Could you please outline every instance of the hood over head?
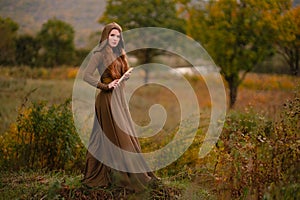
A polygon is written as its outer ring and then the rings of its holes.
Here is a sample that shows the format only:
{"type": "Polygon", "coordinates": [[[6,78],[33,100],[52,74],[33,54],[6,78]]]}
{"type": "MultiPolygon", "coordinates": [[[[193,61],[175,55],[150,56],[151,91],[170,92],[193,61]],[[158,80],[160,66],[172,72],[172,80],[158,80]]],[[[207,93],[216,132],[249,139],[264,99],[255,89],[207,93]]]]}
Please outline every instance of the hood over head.
{"type": "Polygon", "coordinates": [[[100,52],[101,52],[102,62],[104,69],[111,66],[116,60],[118,57],[122,57],[127,63],[126,58],[126,53],[124,49],[124,43],[122,34],[122,30],[121,26],[114,22],[107,24],[104,28],[101,34],[101,37],[98,45],[94,48],[93,53],[100,52]],[[109,33],[114,29],[116,29],[120,31],[120,40],[117,46],[112,48],[108,43],[108,41],[109,33]]]}
{"type": "Polygon", "coordinates": [[[108,24],[107,24],[103,29],[99,43],[99,44],[95,51],[100,51],[108,44],[108,40],[109,34],[113,29],[116,29],[120,31],[120,35],[121,37],[118,46],[114,48],[118,48],[118,52],[122,52],[123,54],[124,44],[122,33],[122,29],[120,25],[115,22],[113,22],[108,24]]]}

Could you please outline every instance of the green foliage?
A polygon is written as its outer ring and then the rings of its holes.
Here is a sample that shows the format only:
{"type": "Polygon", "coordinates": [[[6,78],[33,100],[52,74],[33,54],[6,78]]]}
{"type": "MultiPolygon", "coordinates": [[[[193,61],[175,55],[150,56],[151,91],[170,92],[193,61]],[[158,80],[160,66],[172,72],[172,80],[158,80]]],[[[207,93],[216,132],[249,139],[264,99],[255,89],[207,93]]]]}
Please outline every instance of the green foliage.
{"type": "Polygon", "coordinates": [[[40,48],[40,44],[38,40],[34,37],[30,35],[22,35],[18,37],[16,43],[16,61],[18,65],[25,65],[33,67],[38,65],[38,52],[40,48]]]}
{"type": "Polygon", "coordinates": [[[223,182],[225,188],[231,192],[231,198],[244,198],[253,197],[261,199],[265,196],[275,196],[279,199],[293,199],[293,197],[299,198],[300,180],[299,174],[300,148],[299,138],[300,122],[300,98],[296,98],[286,103],[282,112],[280,121],[276,122],[272,122],[257,114],[251,112],[243,113],[234,113],[229,116],[226,122],[226,125],[220,140],[217,145],[219,157],[216,167],[216,174],[223,182]],[[289,198],[283,198],[288,194],[282,191],[285,190],[290,194],[289,198]],[[282,188],[283,184],[286,188],[282,188]],[[298,191],[295,193],[290,191],[298,191]]]}
{"type": "Polygon", "coordinates": [[[13,65],[11,64],[23,65],[32,67],[41,66],[50,67],[67,64],[70,65],[80,65],[82,61],[88,53],[88,51],[84,49],[75,50],[74,43],[74,31],[72,26],[64,22],[54,18],[47,21],[47,23],[43,24],[42,28],[36,36],[26,34],[17,36],[18,24],[7,18],[0,18],[0,36],[4,39],[0,41],[0,65],[13,65]]]}
{"type": "Polygon", "coordinates": [[[15,64],[15,56],[16,46],[15,42],[17,34],[17,31],[19,27],[18,24],[9,18],[4,18],[0,17],[0,38],[1,36],[0,45],[0,65],[11,64],[15,64]]]}
{"type": "Polygon", "coordinates": [[[77,134],[73,122],[72,113],[70,109],[70,100],[66,100],[63,104],[57,105],[47,106],[46,102],[35,102],[31,105],[27,107],[23,104],[19,111],[16,123],[9,131],[9,132],[1,136],[1,152],[3,156],[0,161],[3,168],[8,167],[18,169],[43,169],[43,168],[51,170],[58,169],[70,169],[81,168],[83,161],[83,147],[77,134]]]}
{"type": "Polygon", "coordinates": [[[123,0],[109,0],[106,5],[106,9],[103,15],[99,20],[100,23],[109,23],[115,21],[119,24],[126,29],[129,29],[145,27],[161,27],[173,29],[185,33],[185,25],[184,20],[178,17],[175,2],[172,0],[165,0],[161,1],[157,0],[149,0],[145,1],[133,0],[129,1],[123,0]]]}
{"type": "Polygon", "coordinates": [[[42,48],[42,64],[46,66],[51,67],[63,64],[71,64],[73,60],[75,51],[74,42],[74,31],[72,26],[62,21],[58,20],[54,18],[47,21],[47,23],[43,24],[42,28],[38,34],[38,38],[41,44],[42,48]]]}
{"type": "Polygon", "coordinates": [[[289,65],[291,74],[297,76],[299,72],[300,58],[300,6],[291,9],[284,13],[279,19],[279,25],[277,39],[275,43],[276,44],[278,48],[278,52],[282,55],[287,64],[289,65]]]}
{"type": "Polygon", "coordinates": [[[274,53],[272,46],[274,42],[277,29],[277,18],[281,15],[283,11],[289,9],[290,0],[274,0],[270,1],[250,0],[236,1],[224,0],[218,1],[210,1],[204,10],[202,5],[191,9],[190,14],[189,26],[188,30],[189,34],[202,43],[217,64],[221,68],[221,72],[228,83],[230,91],[230,106],[233,106],[236,100],[238,87],[243,80],[247,72],[251,71],[256,65],[264,60],[268,56],[274,53]],[[239,76],[242,71],[243,75],[239,76]]]}

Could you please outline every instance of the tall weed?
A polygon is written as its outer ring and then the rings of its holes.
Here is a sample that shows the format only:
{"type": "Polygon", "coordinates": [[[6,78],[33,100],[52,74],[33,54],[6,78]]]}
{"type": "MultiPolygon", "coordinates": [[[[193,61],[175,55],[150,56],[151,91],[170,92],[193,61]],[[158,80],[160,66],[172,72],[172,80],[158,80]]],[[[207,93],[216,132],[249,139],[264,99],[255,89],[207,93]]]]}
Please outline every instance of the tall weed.
{"type": "MultiPolygon", "coordinates": [[[[300,192],[300,179],[299,175],[300,163],[300,138],[299,134],[300,126],[300,101],[298,97],[293,98],[295,99],[289,101],[285,104],[281,113],[279,121],[270,121],[261,115],[250,111],[243,113],[232,113],[228,116],[224,130],[217,145],[218,151],[218,162],[216,166],[216,176],[219,176],[222,181],[222,187],[230,191],[232,198],[247,198],[260,199],[269,197],[275,194],[280,195],[279,189],[284,189],[280,186],[284,185],[287,188],[298,191],[298,193],[292,193],[288,199],[299,198],[300,192]]],[[[285,196],[277,196],[277,199],[281,199],[285,196]]]]}

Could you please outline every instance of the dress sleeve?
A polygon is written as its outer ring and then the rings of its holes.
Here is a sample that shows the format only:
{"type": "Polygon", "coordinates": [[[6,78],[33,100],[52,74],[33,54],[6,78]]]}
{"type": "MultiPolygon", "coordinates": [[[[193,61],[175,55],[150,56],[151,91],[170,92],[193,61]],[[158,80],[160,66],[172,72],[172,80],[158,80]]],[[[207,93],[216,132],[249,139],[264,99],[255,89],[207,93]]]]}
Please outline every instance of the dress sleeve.
{"type": "Polygon", "coordinates": [[[108,84],[105,84],[99,81],[94,75],[94,73],[97,68],[101,63],[101,59],[99,53],[93,53],[91,57],[85,70],[83,76],[83,80],[90,84],[91,85],[98,88],[102,90],[109,90],[108,84]]]}

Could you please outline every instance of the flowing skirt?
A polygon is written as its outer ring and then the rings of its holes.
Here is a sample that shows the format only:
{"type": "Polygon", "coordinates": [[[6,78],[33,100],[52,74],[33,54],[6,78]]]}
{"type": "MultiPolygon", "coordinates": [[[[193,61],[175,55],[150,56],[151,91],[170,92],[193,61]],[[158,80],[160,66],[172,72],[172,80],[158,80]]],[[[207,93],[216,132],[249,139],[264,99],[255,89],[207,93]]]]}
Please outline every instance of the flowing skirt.
{"type": "Polygon", "coordinates": [[[113,185],[137,191],[143,190],[152,179],[156,179],[155,175],[148,169],[147,165],[142,156],[140,156],[141,148],[138,139],[135,134],[134,126],[131,117],[125,98],[124,91],[124,85],[122,85],[112,91],[102,91],[97,95],[95,103],[95,118],[92,133],[90,137],[88,150],[87,152],[83,183],[91,187],[103,187],[113,185]],[[127,152],[134,153],[134,156],[127,156],[127,152]]]}

